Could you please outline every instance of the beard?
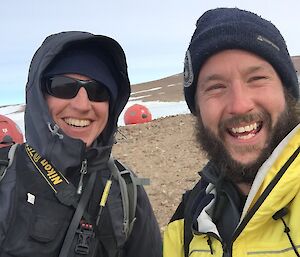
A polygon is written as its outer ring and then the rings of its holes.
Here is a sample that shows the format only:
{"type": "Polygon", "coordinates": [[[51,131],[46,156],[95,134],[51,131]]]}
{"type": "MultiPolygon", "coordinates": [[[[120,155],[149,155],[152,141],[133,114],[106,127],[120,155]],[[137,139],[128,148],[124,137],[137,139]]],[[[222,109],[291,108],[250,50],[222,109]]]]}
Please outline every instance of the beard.
{"type": "MultiPolygon", "coordinates": [[[[285,109],[279,117],[275,125],[272,127],[271,115],[266,112],[256,114],[238,115],[219,124],[219,129],[218,129],[220,137],[216,136],[212,131],[204,126],[198,110],[198,117],[196,125],[196,136],[201,147],[207,154],[208,159],[212,161],[220,171],[223,176],[235,183],[245,183],[252,184],[259,169],[272,153],[276,147],[299,122],[298,108],[293,100],[288,96],[286,96],[287,101],[287,105],[285,109]],[[231,125],[238,124],[242,121],[245,122],[250,122],[258,119],[263,120],[268,132],[268,136],[266,143],[259,156],[252,162],[245,164],[239,162],[233,159],[227,150],[222,140],[229,124],[231,125]]],[[[245,146],[237,150],[241,153],[243,152],[260,151],[253,146],[245,146]]]]}

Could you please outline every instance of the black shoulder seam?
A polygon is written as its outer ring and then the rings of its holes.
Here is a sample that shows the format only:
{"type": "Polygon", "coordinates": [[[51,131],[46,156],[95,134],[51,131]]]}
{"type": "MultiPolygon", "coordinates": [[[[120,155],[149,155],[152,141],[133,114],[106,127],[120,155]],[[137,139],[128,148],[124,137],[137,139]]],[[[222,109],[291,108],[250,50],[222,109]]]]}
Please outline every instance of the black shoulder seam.
{"type": "Polygon", "coordinates": [[[182,201],[177,208],[170,221],[168,222],[170,223],[174,221],[179,220],[184,218],[184,202],[182,201]]]}

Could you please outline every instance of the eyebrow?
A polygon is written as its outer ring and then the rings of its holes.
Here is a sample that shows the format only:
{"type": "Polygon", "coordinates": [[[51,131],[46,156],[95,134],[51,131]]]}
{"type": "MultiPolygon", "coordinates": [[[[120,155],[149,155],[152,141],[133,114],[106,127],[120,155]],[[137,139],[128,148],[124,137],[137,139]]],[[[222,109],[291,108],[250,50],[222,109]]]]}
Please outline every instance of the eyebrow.
{"type": "Polygon", "coordinates": [[[250,74],[257,71],[264,70],[270,70],[263,65],[258,65],[260,66],[253,66],[249,67],[242,72],[245,74],[250,74]]]}
{"type": "Polygon", "coordinates": [[[204,84],[210,81],[219,80],[220,80],[224,79],[222,75],[216,74],[212,74],[208,76],[203,79],[198,81],[198,84],[204,84]]]}
{"type": "MultiPolygon", "coordinates": [[[[259,64],[261,65],[252,66],[248,67],[241,72],[245,75],[248,75],[257,71],[264,71],[262,70],[268,71],[274,73],[274,70],[271,68],[263,64],[259,64]]],[[[198,81],[199,85],[204,84],[210,81],[219,80],[224,80],[224,77],[222,75],[218,74],[213,74],[209,75],[203,79],[198,81]]]]}
{"type": "Polygon", "coordinates": [[[248,75],[257,71],[262,71],[271,72],[273,74],[277,72],[275,70],[270,63],[270,65],[267,65],[263,63],[255,66],[251,66],[245,69],[243,72],[245,75],[248,75]]]}

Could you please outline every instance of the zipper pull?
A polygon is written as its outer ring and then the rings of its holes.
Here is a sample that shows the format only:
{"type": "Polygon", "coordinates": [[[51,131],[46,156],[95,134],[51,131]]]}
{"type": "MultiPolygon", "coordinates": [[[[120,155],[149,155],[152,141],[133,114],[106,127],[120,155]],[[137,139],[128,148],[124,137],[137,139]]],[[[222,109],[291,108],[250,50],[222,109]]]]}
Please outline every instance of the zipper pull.
{"type": "Polygon", "coordinates": [[[83,185],[83,177],[87,172],[87,159],[84,159],[82,162],[82,167],[81,165],[80,173],[81,173],[79,182],[77,190],[77,194],[81,195],[80,194],[82,193],[83,185]]]}
{"type": "Polygon", "coordinates": [[[208,236],[207,242],[210,249],[211,256],[212,254],[213,256],[212,242],[210,236],[208,236]]]}

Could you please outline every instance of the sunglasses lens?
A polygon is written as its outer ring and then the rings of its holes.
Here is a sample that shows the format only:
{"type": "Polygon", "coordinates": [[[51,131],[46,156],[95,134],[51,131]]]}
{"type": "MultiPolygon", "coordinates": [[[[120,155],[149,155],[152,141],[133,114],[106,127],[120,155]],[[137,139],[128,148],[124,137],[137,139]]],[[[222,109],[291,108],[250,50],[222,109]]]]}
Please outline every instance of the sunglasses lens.
{"type": "Polygon", "coordinates": [[[71,78],[63,76],[56,76],[48,79],[46,85],[46,89],[47,93],[53,96],[64,99],[71,99],[75,97],[79,91],[80,87],[84,87],[88,95],[90,101],[100,102],[109,101],[110,96],[108,91],[104,85],[95,81],[86,81],[78,80],[71,78]]]}
{"type": "Polygon", "coordinates": [[[74,79],[67,77],[59,76],[55,76],[57,77],[50,78],[48,81],[47,86],[47,90],[49,94],[59,98],[68,99],[75,97],[78,92],[79,88],[79,87],[74,79]]]}
{"type": "Polygon", "coordinates": [[[91,101],[100,102],[109,101],[110,98],[109,93],[105,86],[96,82],[89,82],[88,85],[85,85],[85,89],[87,90],[88,96],[91,101]]]}

